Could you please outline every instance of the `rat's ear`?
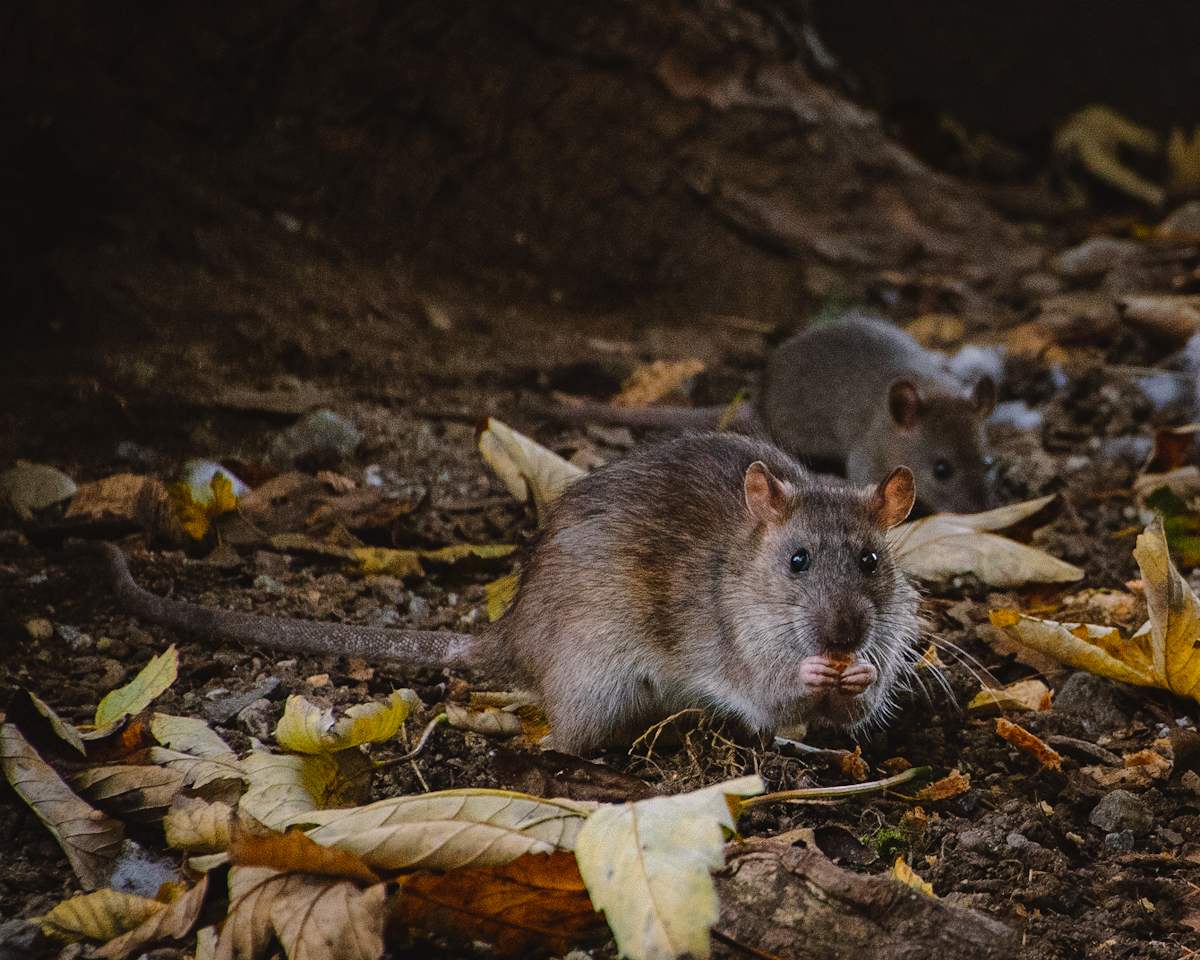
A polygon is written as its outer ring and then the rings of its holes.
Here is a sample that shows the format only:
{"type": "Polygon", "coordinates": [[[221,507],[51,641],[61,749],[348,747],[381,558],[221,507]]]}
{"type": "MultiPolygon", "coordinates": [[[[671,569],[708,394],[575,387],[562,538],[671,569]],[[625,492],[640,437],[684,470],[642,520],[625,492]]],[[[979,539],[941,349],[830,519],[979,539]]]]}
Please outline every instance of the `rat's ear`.
{"type": "Polygon", "coordinates": [[[898,380],[891,384],[888,394],[888,410],[896,425],[903,429],[913,429],[924,414],[924,402],[916,385],[912,380],[906,378],[898,380]]]}
{"type": "Polygon", "coordinates": [[[873,517],[879,525],[885,529],[890,529],[903,521],[910,513],[915,501],[915,481],[912,472],[906,467],[896,467],[877,487],[872,496],[870,508],[873,517]]]}
{"type": "Polygon", "coordinates": [[[744,479],[744,493],[747,506],[751,514],[757,521],[777,526],[786,522],[790,508],[788,492],[783,483],[774,476],[762,461],[756,461],[747,468],[744,479]]]}
{"type": "Polygon", "coordinates": [[[977,415],[982,419],[988,418],[994,410],[996,402],[997,388],[991,376],[983,375],[975,385],[972,394],[972,399],[977,415]]]}

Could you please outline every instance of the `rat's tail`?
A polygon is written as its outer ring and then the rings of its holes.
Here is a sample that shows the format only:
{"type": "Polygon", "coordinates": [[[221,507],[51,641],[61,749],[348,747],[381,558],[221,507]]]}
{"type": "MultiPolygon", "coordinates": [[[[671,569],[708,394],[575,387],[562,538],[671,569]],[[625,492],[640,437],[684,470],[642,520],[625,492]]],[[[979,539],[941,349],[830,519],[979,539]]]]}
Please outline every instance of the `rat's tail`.
{"type": "Polygon", "coordinates": [[[408,667],[454,667],[470,665],[475,642],[471,636],[449,632],[395,629],[262,616],[209,607],[190,602],[159,597],[145,590],[134,581],[123,552],[112,543],[96,542],[91,547],[104,560],[109,581],[123,609],[143,619],[189,632],[240,641],[254,646],[321,655],[358,657],[369,661],[390,660],[408,667]]]}

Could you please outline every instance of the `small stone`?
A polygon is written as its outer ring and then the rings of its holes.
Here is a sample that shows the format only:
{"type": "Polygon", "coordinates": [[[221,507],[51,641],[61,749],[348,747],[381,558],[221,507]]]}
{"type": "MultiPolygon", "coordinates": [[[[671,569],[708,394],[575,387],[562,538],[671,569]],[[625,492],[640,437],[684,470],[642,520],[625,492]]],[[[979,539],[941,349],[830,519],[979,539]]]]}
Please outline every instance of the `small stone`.
{"type": "Polygon", "coordinates": [[[367,584],[377,600],[387,603],[394,607],[406,605],[410,598],[409,592],[405,589],[401,580],[391,576],[376,576],[368,578],[367,584]]]}
{"type": "Polygon", "coordinates": [[[16,960],[16,958],[34,956],[45,951],[35,949],[40,944],[44,946],[47,942],[43,935],[39,924],[22,918],[0,922],[0,960],[16,960]]]}
{"type": "Polygon", "coordinates": [[[319,409],[308,414],[294,425],[278,435],[273,444],[269,459],[271,465],[280,469],[291,467],[299,462],[329,464],[336,465],[337,461],[353,452],[362,439],[362,434],[351,420],[328,409],[319,409]]]}
{"type": "Polygon", "coordinates": [[[1140,257],[1144,248],[1139,242],[1104,236],[1097,236],[1059,254],[1052,263],[1053,268],[1061,275],[1072,277],[1103,273],[1140,257]]]}
{"type": "Polygon", "coordinates": [[[1134,846],[1134,832],[1128,829],[1118,832],[1113,832],[1106,835],[1104,839],[1104,844],[1107,850],[1115,854],[1123,854],[1131,852],[1134,846]]]}
{"type": "Polygon", "coordinates": [[[272,706],[270,702],[264,698],[252,702],[237,713],[237,726],[247,735],[264,741],[271,735],[274,725],[272,706]]]}
{"type": "Polygon", "coordinates": [[[55,628],[55,632],[70,648],[75,653],[93,650],[96,645],[95,640],[89,635],[72,626],[61,624],[55,628]]]}
{"type": "Polygon", "coordinates": [[[1089,817],[1089,822],[1103,830],[1112,833],[1131,830],[1134,836],[1145,836],[1154,828],[1154,818],[1149,808],[1140,798],[1128,791],[1121,789],[1115,789],[1103,797],[1093,810],[1089,817]]]}
{"type": "Polygon", "coordinates": [[[22,519],[32,519],[32,511],[43,509],[73,496],[77,489],[76,483],[62,472],[47,465],[18,461],[14,467],[0,474],[0,502],[7,500],[22,519]]]}
{"type": "Polygon", "coordinates": [[[1159,827],[1155,833],[1158,838],[1165,846],[1179,846],[1183,844],[1184,840],[1183,835],[1172,829],[1165,827],[1159,827]]]}
{"type": "Polygon", "coordinates": [[[424,597],[414,596],[410,601],[408,605],[408,612],[410,616],[420,619],[427,617],[429,613],[430,607],[429,603],[424,597]]]}
{"type": "Polygon", "coordinates": [[[1182,234],[1190,238],[1200,236],[1200,201],[1193,200],[1184,204],[1166,217],[1159,225],[1159,231],[1164,234],[1182,234]]]}
{"type": "Polygon", "coordinates": [[[1112,682],[1085,671],[1078,671],[1067,678],[1055,696],[1053,708],[1056,712],[1076,717],[1088,733],[1099,733],[1112,731],[1129,725],[1129,717],[1118,705],[1118,692],[1112,682]]]}
{"type": "Polygon", "coordinates": [[[995,845],[991,836],[987,831],[980,829],[968,829],[961,832],[958,837],[959,847],[972,852],[982,854],[995,854],[995,845]]]}
{"type": "Polygon", "coordinates": [[[25,627],[30,636],[35,640],[42,641],[50,639],[54,634],[54,626],[51,621],[44,618],[31,618],[25,621],[25,627]]]}
{"type": "Polygon", "coordinates": [[[282,585],[274,578],[265,574],[259,574],[253,582],[254,588],[276,596],[282,595],[283,591],[282,585]]]}
{"type": "Polygon", "coordinates": [[[1042,846],[1034,841],[1030,840],[1020,833],[1015,831],[1008,834],[1006,838],[1007,847],[1011,850],[1024,853],[1043,849],[1042,846]]]}
{"type": "Polygon", "coordinates": [[[400,622],[400,615],[395,609],[385,609],[377,608],[363,618],[364,625],[375,627],[390,628],[399,626],[400,622]]]}

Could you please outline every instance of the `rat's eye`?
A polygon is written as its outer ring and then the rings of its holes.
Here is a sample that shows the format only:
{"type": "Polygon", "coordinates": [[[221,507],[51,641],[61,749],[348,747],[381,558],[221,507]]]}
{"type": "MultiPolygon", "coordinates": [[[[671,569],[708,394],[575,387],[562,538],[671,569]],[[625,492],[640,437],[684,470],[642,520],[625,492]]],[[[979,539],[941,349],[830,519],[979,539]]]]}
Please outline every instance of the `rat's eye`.
{"type": "Polygon", "coordinates": [[[933,463],[933,474],[936,479],[942,481],[950,479],[954,474],[954,468],[952,463],[948,460],[944,458],[940,458],[933,463]]]}
{"type": "Polygon", "coordinates": [[[879,556],[874,550],[866,549],[860,554],[859,561],[860,568],[864,574],[872,574],[876,571],[879,561],[879,556]]]}
{"type": "Polygon", "coordinates": [[[790,562],[791,571],[794,573],[800,573],[807,570],[810,566],[811,562],[810,552],[805,548],[799,548],[794,553],[790,562]]]}

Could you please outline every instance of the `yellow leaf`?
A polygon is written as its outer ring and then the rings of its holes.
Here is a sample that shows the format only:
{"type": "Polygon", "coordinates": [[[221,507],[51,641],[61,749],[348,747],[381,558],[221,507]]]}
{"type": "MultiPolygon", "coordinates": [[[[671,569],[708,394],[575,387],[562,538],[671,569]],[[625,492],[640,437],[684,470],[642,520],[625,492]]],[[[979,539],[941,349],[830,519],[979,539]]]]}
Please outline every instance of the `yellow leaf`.
{"type": "Polygon", "coordinates": [[[1017,642],[1056,659],[1069,666],[1137,685],[1157,686],[1149,649],[1150,632],[1144,629],[1126,641],[1116,628],[1089,624],[1063,623],[1031,617],[1007,610],[998,610],[991,613],[991,622],[1006,631],[1017,642]]]}
{"type": "Polygon", "coordinates": [[[208,803],[200,799],[181,796],[175,798],[164,819],[163,825],[167,842],[170,847],[190,852],[207,854],[226,850],[230,842],[230,819],[233,813],[232,807],[222,802],[208,803]]]}
{"type": "Polygon", "coordinates": [[[1169,555],[1161,517],[1157,517],[1138,538],[1134,553],[1142,573],[1153,639],[1153,668],[1161,685],[1179,695],[1200,701],[1200,655],[1196,649],[1200,644],[1200,601],[1176,569],[1169,555]]]}
{"type": "Polygon", "coordinates": [[[1136,124],[1103,105],[1090,105],[1072,115],[1059,131],[1054,140],[1054,152],[1058,155],[1073,155],[1090,172],[1120,190],[1156,207],[1161,206],[1165,196],[1162,188],[1145,180],[1121,162],[1120,151],[1126,149],[1145,154],[1156,154],[1160,148],[1159,138],[1154,131],[1136,124]]]}
{"type": "Polygon", "coordinates": [[[212,520],[226,512],[236,509],[238,500],[234,493],[232,481],[225,474],[218,472],[209,481],[211,496],[206,503],[204,498],[196,499],[191,486],[184,482],[178,482],[167,485],[167,491],[174,505],[184,531],[195,540],[202,540],[208,533],[212,520]]]}
{"type": "Polygon", "coordinates": [[[932,885],[925,881],[917,875],[901,856],[894,865],[893,874],[894,878],[902,883],[931,897],[935,897],[932,885]]]}
{"type": "Polygon", "coordinates": [[[519,582],[519,577],[513,573],[489,582],[485,587],[487,602],[487,609],[489,621],[493,622],[499,619],[515,599],[519,582]]]}
{"type": "Polygon", "coordinates": [[[105,696],[98,706],[95,717],[95,727],[102,728],[127,715],[136,715],[148,707],[150,703],[171,686],[177,677],[178,659],[177,648],[173,645],[157,657],[153,658],[131,682],[105,696]]]}
{"type": "Polygon", "coordinates": [[[355,705],[346,710],[343,717],[335,721],[332,710],[321,708],[300,696],[289,697],[284,714],[276,728],[276,740],[282,748],[304,754],[332,753],[369,743],[383,742],[396,735],[411,710],[420,704],[414,691],[406,689],[392,692],[387,703],[371,703],[355,705]]]}
{"type": "Polygon", "coordinates": [[[109,941],[136,927],[150,917],[167,908],[166,903],[108,889],[102,889],[90,894],[76,896],[59,904],[41,919],[42,930],[48,936],[65,943],[71,943],[86,939],[109,941]]]}
{"type": "Polygon", "coordinates": [[[359,565],[359,572],[366,576],[387,575],[402,579],[409,577],[419,578],[425,576],[418,551],[393,549],[377,547],[353,548],[352,555],[359,565]]]}
{"type": "Polygon", "coordinates": [[[520,502],[525,502],[532,496],[539,517],[544,517],[546,510],[564,488],[584,473],[581,468],[572,464],[494,418],[489,418],[478,439],[480,453],[488,464],[506,484],[511,495],[520,502]]]}
{"type": "Polygon", "coordinates": [[[968,707],[969,711],[975,713],[1013,710],[1024,711],[1035,711],[1048,708],[1049,688],[1040,680],[1030,679],[1015,682],[999,689],[985,687],[973,698],[968,707]]]}

